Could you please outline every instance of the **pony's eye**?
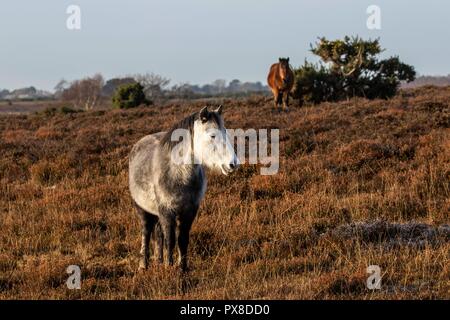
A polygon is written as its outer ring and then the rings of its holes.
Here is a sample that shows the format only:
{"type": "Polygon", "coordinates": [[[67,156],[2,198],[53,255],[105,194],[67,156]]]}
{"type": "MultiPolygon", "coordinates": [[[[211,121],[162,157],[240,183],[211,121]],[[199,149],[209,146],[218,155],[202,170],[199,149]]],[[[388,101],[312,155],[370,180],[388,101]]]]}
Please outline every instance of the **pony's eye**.
{"type": "Polygon", "coordinates": [[[216,137],[216,135],[211,135],[211,139],[215,139],[216,137]]]}

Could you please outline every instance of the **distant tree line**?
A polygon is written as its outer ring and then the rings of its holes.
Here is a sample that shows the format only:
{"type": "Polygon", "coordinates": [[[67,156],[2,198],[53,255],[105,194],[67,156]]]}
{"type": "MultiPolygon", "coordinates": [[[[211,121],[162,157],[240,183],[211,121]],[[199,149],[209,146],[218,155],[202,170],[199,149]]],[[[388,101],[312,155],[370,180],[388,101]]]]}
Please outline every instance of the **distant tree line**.
{"type": "Polygon", "coordinates": [[[176,98],[189,99],[202,97],[221,96],[246,95],[252,93],[265,93],[269,89],[260,82],[242,82],[236,79],[228,83],[224,80],[220,79],[208,84],[202,86],[198,85],[191,85],[187,83],[173,85],[169,88],[170,79],[154,73],[146,73],[144,74],[137,74],[120,78],[115,78],[105,81],[102,75],[99,74],[70,82],[63,79],[55,86],[55,92],[54,96],[58,99],[71,103],[76,108],[81,108],[87,110],[91,110],[101,102],[107,99],[111,99],[114,106],[120,108],[128,108],[133,106],[142,104],[149,105],[159,100],[176,98]]]}
{"type": "Polygon", "coordinates": [[[45,100],[52,99],[53,97],[52,93],[43,90],[39,90],[32,86],[10,91],[6,89],[0,89],[0,100],[20,100],[24,101],[31,100],[45,100]]]}
{"type": "MultiPolygon", "coordinates": [[[[226,80],[219,79],[210,84],[206,84],[202,86],[185,84],[183,89],[189,91],[193,94],[210,96],[221,95],[229,95],[251,93],[264,93],[269,91],[268,87],[260,82],[242,82],[237,79],[232,80],[227,84],[226,80]]],[[[176,92],[179,87],[173,87],[172,90],[176,92]]]]}

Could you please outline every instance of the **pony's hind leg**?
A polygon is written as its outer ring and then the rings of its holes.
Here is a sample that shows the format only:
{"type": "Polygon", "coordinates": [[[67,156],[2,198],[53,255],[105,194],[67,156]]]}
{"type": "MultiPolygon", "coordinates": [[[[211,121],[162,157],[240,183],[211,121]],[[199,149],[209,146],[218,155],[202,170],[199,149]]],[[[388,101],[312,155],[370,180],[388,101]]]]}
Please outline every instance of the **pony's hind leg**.
{"type": "Polygon", "coordinates": [[[163,254],[164,240],[164,236],[159,222],[157,222],[154,229],[152,236],[153,247],[154,249],[154,255],[153,253],[154,260],[160,263],[163,263],[163,254]]]}
{"type": "Polygon", "coordinates": [[[145,269],[148,267],[149,253],[149,243],[152,231],[154,227],[158,220],[158,217],[147,212],[141,208],[137,206],[137,210],[139,215],[141,219],[142,227],[142,238],[140,254],[139,269],[145,269]]]}

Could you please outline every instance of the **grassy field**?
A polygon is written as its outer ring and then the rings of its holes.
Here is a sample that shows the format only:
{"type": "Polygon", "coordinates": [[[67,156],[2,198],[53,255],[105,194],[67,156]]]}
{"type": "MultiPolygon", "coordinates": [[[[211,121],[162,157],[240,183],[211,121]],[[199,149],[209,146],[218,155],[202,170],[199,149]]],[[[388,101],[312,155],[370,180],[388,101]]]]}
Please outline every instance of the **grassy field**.
{"type": "Polygon", "coordinates": [[[226,125],[230,128],[280,128],[280,173],[273,176],[261,176],[255,166],[244,165],[231,178],[209,173],[207,194],[193,227],[189,252],[191,272],[182,276],[177,269],[154,264],[145,272],[137,272],[140,243],[140,224],[131,202],[127,184],[128,154],[133,144],[145,135],[167,129],[174,123],[202,106],[202,102],[183,102],[124,111],[118,110],[73,113],[49,112],[36,114],[0,116],[0,299],[368,299],[450,299],[450,128],[450,87],[408,90],[390,101],[369,101],[361,99],[291,109],[289,113],[275,113],[264,97],[222,100],[226,125]],[[82,273],[82,290],[69,290],[66,286],[66,267],[72,264],[80,265],[82,273]],[[380,265],[382,276],[381,290],[369,290],[366,286],[368,265],[380,265]]]}
{"type": "Polygon", "coordinates": [[[8,114],[13,115],[27,113],[38,112],[53,107],[58,107],[65,104],[58,101],[14,101],[10,102],[6,101],[0,101],[0,115],[8,114]]]}

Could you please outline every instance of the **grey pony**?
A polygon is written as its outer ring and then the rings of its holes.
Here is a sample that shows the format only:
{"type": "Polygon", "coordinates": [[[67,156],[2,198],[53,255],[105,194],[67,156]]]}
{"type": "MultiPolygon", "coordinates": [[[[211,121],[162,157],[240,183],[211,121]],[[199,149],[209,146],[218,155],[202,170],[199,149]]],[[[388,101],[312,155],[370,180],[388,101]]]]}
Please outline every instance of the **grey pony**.
{"type": "MultiPolygon", "coordinates": [[[[177,241],[179,253],[179,264],[182,271],[187,271],[187,255],[190,231],[206,189],[206,177],[203,163],[177,164],[171,161],[172,150],[178,142],[172,140],[172,133],[178,129],[186,129],[194,136],[194,129],[200,125],[215,128],[226,134],[222,117],[222,106],[211,113],[206,106],[199,112],[193,114],[182,120],[167,132],[160,132],[146,136],[135,144],[129,156],[129,181],[130,193],[142,222],[142,241],[141,246],[139,268],[144,269],[148,268],[150,238],[155,242],[155,259],[161,263],[164,261],[163,248],[167,250],[167,264],[173,265],[173,252],[177,241]]],[[[233,150],[233,156],[229,162],[221,167],[223,173],[228,174],[235,170],[238,165],[238,160],[233,150]]]]}

